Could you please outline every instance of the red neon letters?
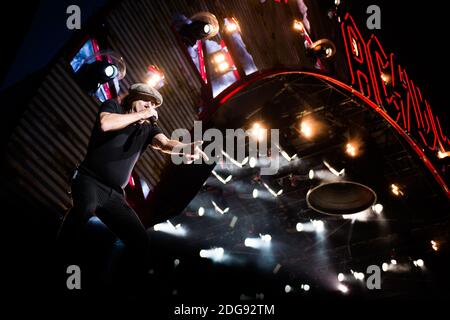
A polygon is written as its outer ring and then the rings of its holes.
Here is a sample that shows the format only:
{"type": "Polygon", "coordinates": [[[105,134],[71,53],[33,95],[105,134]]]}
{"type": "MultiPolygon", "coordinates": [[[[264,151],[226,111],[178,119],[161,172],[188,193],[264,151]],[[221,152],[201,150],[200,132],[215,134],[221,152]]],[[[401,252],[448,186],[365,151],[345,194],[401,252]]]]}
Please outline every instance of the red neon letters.
{"type": "Polygon", "coordinates": [[[351,15],[346,14],[341,26],[349,67],[351,85],[386,111],[389,116],[393,119],[418,142],[432,151],[449,150],[450,140],[443,132],[438,118],[434,116],[429,103],[423,96],[421,91],[409,77],[405,69],[396,62],[393,53],[387,54],[376,36],[372,35],[367,42],[363,38],[351,15]]]}

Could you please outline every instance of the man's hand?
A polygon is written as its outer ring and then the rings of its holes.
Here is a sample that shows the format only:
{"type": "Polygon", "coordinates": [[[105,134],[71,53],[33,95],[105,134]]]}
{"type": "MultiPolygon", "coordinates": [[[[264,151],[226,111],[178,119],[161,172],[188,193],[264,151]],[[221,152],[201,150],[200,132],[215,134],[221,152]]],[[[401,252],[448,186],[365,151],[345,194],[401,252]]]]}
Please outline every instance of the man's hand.
{"type": "Polygon", "coordinates": [[[153,116],[157,119],[158,119],[158,114],[155,108],[149,107],[151,108],[147,108],[139,112],[138,113],[140,117],[139,123],[141,124],[146,122],[147,123],[148,123],[150,118],[153,116]]]}
{"type": "Polygon", "coordinates": [[[201,157],[208,162],[209,158],[200,148],[204,141],[199,141],[189,144],[184,144],[176,140],[171,140],[167,138],[164,134],[160,133],[154,136],[152,142],[152,147],[165,153],[172,154],[176,154],[183,155],[187,160],[189,164],[201,157]]]}
{"type": "Polygon", "coordinates": [[[200,157],[207,161],[209,160],[209,157],[202,151],[200,147],[203,143],[203,141],[197,141],[195,142],[190,144],[191,148],[191,153],[189,154],[185,154],[185,156],[187,159],[188,160],[188,164],[200,158],[200,157]]]}

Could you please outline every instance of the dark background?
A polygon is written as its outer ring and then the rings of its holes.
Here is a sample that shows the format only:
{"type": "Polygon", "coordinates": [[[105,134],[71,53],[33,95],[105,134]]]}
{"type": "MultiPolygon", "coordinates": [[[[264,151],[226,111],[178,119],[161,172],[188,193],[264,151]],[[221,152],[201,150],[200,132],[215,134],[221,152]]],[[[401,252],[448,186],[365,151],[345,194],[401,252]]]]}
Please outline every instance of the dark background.
{"type": "MultiPolygon", "coordinates": [[[[415,2],[403,0],[392,1],[382,0],[353,0],[351,4],[353,8],[351,12],[360,27],[364,26],[367,18],[366,10],[369,5],[375,4],[381,7],[382,30],[366,31],[366,34],[373,32],[378,36],[387,51],[395,53],[400,64],[407,69],[409,75],[422,90],[426,98],[430,101],[435,115],[439,116],[448,136],[450,127],[447,100],[447,79],[446,75],[449,71],[446,45],[448,28],[447,23],[449,12],[444,2],[435,0],[424,2],[415,2]]],[[[55,37],[57,38],[60,31],[54,29],[54,35],[40,38],[33,46],[24,48],[22,44],[25,37],[30,34],[33,19],[38,12],[39,1],[25,2],[14,1],[2,4],[3,18],[0,22],[2,37],[2,60],[0,72],[0,88],[5,85],[4,80],[17,55],[23,50],[31,52],[39,52],[41,48],[51,47],[55,37]]],[[[48,18],[66,14],[60,10],[61,6],[56,6],[47,12],[48,18]]],[[[22,73],[26,73],[34,65],[31,58],[28,63],[23,63],[20,67],[22,73]]],[[[23,266],[26,271],[33,272],[32,267],[23,266]]],[[[14,250],[14,244],[7,245],[14,250]]],[[[9,107],[1,103],[2,108],[9,107]]]]}

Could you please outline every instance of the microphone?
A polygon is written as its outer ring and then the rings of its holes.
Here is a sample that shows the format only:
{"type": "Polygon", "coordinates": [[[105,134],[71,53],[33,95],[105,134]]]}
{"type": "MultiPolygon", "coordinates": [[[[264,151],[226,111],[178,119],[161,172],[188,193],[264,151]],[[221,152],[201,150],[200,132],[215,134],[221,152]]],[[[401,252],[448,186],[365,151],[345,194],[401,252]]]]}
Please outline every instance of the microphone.
{"type": "Polygon", "coordinates": [[[158,127],[157,123],[157,119],[156,116],[151,116],[149,119],[151,123],[152,126],[154,127],[158,127]]]}

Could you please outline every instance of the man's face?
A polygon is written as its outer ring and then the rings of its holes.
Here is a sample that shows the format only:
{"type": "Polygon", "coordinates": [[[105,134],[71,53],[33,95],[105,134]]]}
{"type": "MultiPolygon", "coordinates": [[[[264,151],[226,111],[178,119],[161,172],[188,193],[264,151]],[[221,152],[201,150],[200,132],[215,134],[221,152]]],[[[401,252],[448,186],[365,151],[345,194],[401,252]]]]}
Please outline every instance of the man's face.
{"type": "Polygon", "coordinates": [[[156,108],[156,104],[152,101],[136,100],[132,103],[132,108],[133,112],[139,112],[146,109],[151,108],[156,108]]]}

